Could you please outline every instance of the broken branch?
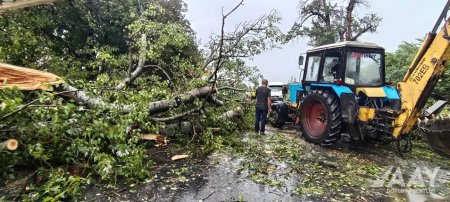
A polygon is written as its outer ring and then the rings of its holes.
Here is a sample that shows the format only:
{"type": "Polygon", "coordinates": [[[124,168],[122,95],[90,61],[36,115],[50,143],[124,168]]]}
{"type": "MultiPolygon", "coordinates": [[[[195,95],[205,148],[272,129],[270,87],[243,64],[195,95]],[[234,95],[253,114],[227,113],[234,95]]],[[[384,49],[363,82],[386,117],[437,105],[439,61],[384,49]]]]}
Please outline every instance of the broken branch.
{"type": "Polygon", "coordinates": [[[0,13],[2,12],[20,9],[23,8],[41,5],[45,5],[52,4],[59,1],[63,1],[61,0],[17,0],[13,2],[0,2],[0,13]]]}
{"type": "Polygon", "coordinates": [[[158,118],[151,117],[150,119],[154,121],[161,122],[166,122],[176,120],[191,114],[193,113],[200,112],[201,110],[201,108],[195,108],[197,109],[192,109],[183,113],[173,116],[170,117],[158,118]]]}

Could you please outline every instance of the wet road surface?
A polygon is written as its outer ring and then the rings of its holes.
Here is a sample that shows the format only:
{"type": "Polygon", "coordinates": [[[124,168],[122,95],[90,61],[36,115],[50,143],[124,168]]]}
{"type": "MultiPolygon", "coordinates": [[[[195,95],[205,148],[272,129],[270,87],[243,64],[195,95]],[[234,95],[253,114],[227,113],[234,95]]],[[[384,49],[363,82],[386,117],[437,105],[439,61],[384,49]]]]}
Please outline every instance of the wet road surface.
{"type": "Polygon", "coordinates": [[[207,157],[196,157],[176,162],[171,162],[169,156],[162,155],[155,162],[166,165],[160,167],[153,178],[144,183],[129,185],[109,190],[93,186],[86,192],[84,199],[90,201],[350,201],[450,201],[450,184],[449,180],[450,160],[444,159],[432,153],[423,142],[414,143],[413,151],[403,157],[399,156],[389,144],[372,142],[357,146],[346,143],[339,143],[335,148],[326,148],[306,142],[300,137],[294,128],[282,130],[270,128],[267,134],[263,136],[250,133],[242,135],[243,148],[238,151],[231,149],[226,149],[218,151],[207,157]],[[432,179],[427,175],[437,170],[437,174],[432,179]],[[414,177],[416,183],[407,184],[414,177]],[[376,184],[381,181],[380,187],[376,184]]]}

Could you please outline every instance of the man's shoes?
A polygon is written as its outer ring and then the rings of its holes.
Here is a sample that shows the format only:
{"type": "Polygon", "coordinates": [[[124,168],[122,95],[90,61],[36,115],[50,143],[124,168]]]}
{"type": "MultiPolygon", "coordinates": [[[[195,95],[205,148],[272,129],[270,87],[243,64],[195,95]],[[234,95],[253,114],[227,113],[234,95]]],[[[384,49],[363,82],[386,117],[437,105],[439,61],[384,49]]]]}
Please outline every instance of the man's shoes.
{"type": "Polygon", "coordinates": [[[262,131],[261,130],[260,135],[266,135],[264,131],[262,131]]]}

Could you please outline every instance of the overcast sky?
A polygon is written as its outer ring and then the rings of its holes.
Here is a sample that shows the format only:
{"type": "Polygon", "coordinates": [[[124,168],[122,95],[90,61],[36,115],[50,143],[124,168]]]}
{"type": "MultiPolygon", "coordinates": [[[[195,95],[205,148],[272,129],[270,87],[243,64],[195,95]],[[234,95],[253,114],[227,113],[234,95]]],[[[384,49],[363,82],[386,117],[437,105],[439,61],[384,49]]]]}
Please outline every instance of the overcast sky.
{"type": "MultiPolygon", "coordinates": [[[[422,38],[433,28],[434,24],[447,0],[374,0],[370,2],[370,10],[376,13],[383,18],[379,27],[377,33],[364,35],[358,40],[373,42],[383,47],[388,51],[395,51],[398,45],[403,41],[412,42],[418,38],[422,38]]],[[[298,77],[299,73],[297,62],[299,54],[306,51],[309,47],[306,46],[307,39],[298,39],[284,46],[280,49],[275,49],[256,56],[253,60],[248,62],[249,65],[257,66],[265,78],[269,79],[269,81],[276,81],[287,82],[292,76],[298,77]]],[[[207,42],[210,35],[214,33],[219,34],[221,26],[221,16],[222,6],[225,11],[229,10],[237,4],[240,0],[186,0],[188,7],[187,18],[191,23],[193,29],[197,32],[197,36],[203,44],[207,42]]],[[[282,18],[280,26],[283,32],[287,32],[293,24],[298,19],[298,0],[245,0],[244,5],[237,10],[227,21],[227,25],[228,30],[232,30],[238,22],[253,20],[264,14],[268,13],[272,10],[278,11],[282,18]]],[[[362,10],[358,13],[363,13],[366,11],[362,10]]]]}

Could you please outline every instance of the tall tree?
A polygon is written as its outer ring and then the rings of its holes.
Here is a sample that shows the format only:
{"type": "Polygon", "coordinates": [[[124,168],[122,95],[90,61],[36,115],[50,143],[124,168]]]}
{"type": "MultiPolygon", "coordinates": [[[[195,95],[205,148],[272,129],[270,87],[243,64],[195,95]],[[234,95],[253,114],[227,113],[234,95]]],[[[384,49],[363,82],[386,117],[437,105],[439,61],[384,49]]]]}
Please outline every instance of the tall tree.
{"type": "Polygon", "coordinates": [[[404,42],[400,44],[395,52],[386,52],[386,79],[388,81],[398,82],[402,80],[407,71],[419,48],[420,43],[414,43],[404,42]]]}
{"type": "Polygon", "coordinates": [[[147,34],[148,49],[145,54],[146,58],[146,65],[157,65],[166,69],[171,76],[182,77],[189,72],[185,69],[196,65],[202,58],[197,46],[194,33],[184,15],[187,5],[181,0],[129,0],[125,1],[85,0],[74,1],[70,0],[50,5],[37,6],[11,12],[1,13],[0,18],[0,29],[5,31],[0,33],[0,61],[17,65],[43,69],[74,79],[91,79],[104,72],[122,77],[126,72],[129,66],[135,66],[138,59],[141,34],[147,34]]]}
{"type": "Polygon", "coordinates": [[[287,41],[297,37],[307,37],[310,39],[308,44],[312,46],[317,46],[332,43],[339,41],[356,41],[362,34],[375,32],[382,19],[375,13],[368,13],[360,18],[355,11],[360,5],[369,8],[368,0],[346,0],[342,5],[328,0],[301,0],[299,4],[299,15],[298,22],[296,22],[286,36],[287,41]]]}

